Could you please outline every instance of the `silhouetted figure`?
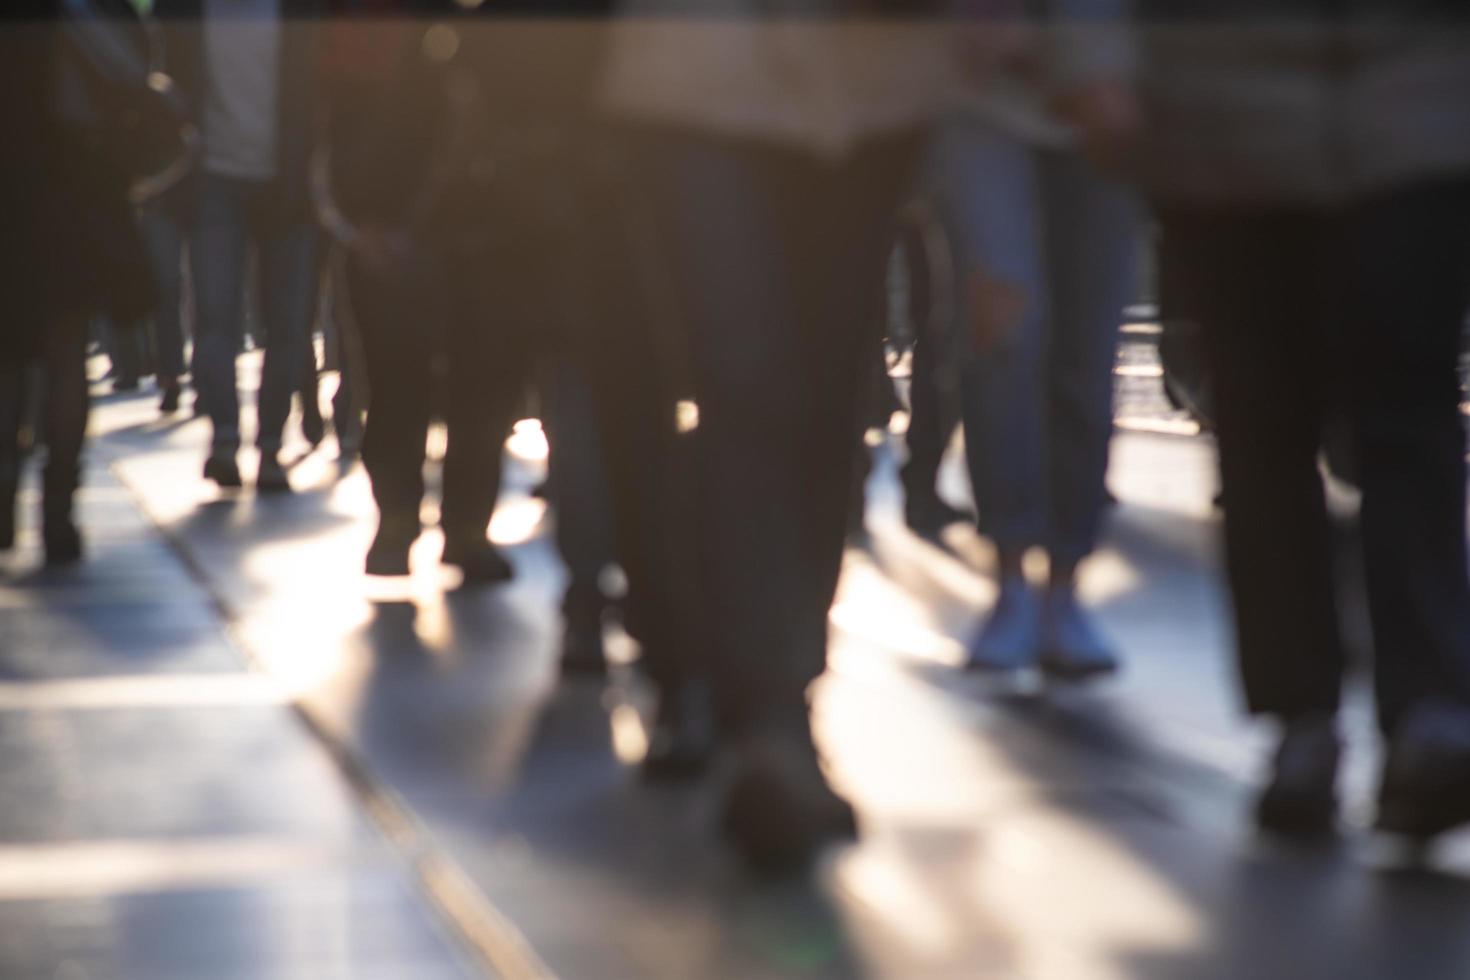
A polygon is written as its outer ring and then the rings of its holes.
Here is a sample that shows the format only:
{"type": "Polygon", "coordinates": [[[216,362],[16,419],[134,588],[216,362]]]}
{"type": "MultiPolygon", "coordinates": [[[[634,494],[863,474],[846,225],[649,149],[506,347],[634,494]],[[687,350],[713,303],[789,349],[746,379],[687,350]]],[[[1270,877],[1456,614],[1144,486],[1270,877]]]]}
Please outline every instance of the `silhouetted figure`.
{"type": "Polygon", "coordinates": [[[1424,839],[1470,820],[1470,592],[1466,564],[1465,436],[1456,363],[1470,289],[1470,27],[1461,3],[1355,3],[1330,15],[1315,3],[1156,5],[1147,109],[1155,129],[1142,157],[1163,215],[1164,243],[1201,318],[1212,363],[1225,517],[1226,555],[1246,699],[1250,709],[1282,724],[1273,777],[1258,805],[1261,826],[1281,832],[1319,833],[1333,824],[1340,745],[1336,725],[1345,669],[1319,455],[1327,417],[1348,418],[1357,460],[1379,723],[1390,747],[1379,800],[1380,828],[1424,839]]]}
{"type": "Polygon", "coordinates": [[[808,724],[807,687],[825,669],[828,612],[840,570],[866,382],[872,365],[891,218],[910,174],[919,133],[932,113],[948,71],[937,36],[924,24],[898,22],[861,28],[847,22],[799,16],[798,5],[723,4],[727,17],[638,21],[647,5],[628,3],[629,20],[616,26],[605,102],[612,116],[633,128],[642,199],[658,233],[686,331],[700,420],[694,438],[697,486],[694,534],[702,559],[706,649],[722,728],[732,743],[735,773],[724,804],[724,829],[751,860],[777,866],[800,864],[826,841],[855,832],[853,809],[826,785],[808,724]]]}
{"type": "Polygon", "coordinates": [[[292,396],[298,391],[317,290],[317,239],[307,179],[315,111],[315,20],[326,5],[308,0],[160,0],[156,13],[172,20],[170,62],[194,108],[202,138],[190,232],[191,264],[196,303],[194,383],[213,428],[212,446],[203,475],[223,487],[239,487],[242,481],[236,457],[241,443],[236,365],[248,258],[253,247],[265,351],[259,392],[256,444],[261,453],[256,488],[269,493],[291,490],[279,453],[292,396]]]}

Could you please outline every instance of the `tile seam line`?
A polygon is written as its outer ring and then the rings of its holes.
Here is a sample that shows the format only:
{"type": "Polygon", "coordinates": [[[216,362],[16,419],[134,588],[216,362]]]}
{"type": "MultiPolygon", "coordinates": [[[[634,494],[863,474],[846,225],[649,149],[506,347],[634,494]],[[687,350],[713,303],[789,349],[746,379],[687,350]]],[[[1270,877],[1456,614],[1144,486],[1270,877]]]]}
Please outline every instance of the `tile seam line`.
{"type": "MultiPolygon", "coordinates": [[[[288,697],[280,703],[326,753],[373,824],[408,869],[417,888],[441,924],[483,969],[504,980],[550,980],[557,976],[540,957],[524,934],[447,854],[402,798],[374,773],[370,765],[348,740],[335,734],[299,697],[288,697]]],[[[91,440],[104,466],[127,492],[129,500],[204,594],[221,627],[227,645],[249,671],[273,681],[274,677],[239,634],[240,613],[223,595],[182,537],[161,522],[139,486],[117,465],[124,455],[104,437],[91,440]]]]}

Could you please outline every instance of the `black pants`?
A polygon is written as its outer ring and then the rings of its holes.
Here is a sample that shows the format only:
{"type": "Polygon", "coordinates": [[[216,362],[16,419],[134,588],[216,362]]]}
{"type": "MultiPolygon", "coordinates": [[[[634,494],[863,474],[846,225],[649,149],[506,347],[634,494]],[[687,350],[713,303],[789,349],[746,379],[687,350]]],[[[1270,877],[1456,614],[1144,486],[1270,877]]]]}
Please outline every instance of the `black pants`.
{"type": "Polygon", "coordinates": [[[417,257],[390,280],[374,276],[355,262],[349,264],[348,280],[368,378],[369,402],[363,445],[363,459],[383,521],[417,521],[423,497],[427,429],[433,417],[442,415],[447,431],[440,508],[445,535],[484,538],[499,491],[503,448],[527,381],[526,324],[510,318],[506,305],[490,299],[485,270],[457,263],[437,252],[417,257]]]}
{"type": "Polygon", "coordinates": [[[1252,711],[1286,717],[1337,710],[1344,667],[1323,488],[1317,464],[1326,416],[1341,412],[1355,435],[1363,496],[1361,512],[1380,722],[1389,733],[1410,708],[1430,698],[1470,705],[1470,586],[1467,582],[1465,432],[1459,406],[1457,356],[1470,289],[1470,181],[1421,185],[1332,211],[1166,212],[1163,241],[1204,324],[1217,384],[1219,449],[1225,508],[1226,554],[1246,696],[1252,711]]]}
{"type": "Polygon", "coordinates": [[[806,726],[806,688],[825,668],[828,612],[840,571],[864,384],[872,364],[891,217],[913,160],[914,141],[906,138],[874,142],[842,161],[830,162],[777,146],[708,140],[671,134],[648,134],[641,158],[649,209],[659,227],[682,303],[700,415],[696,434],[697,518],[691,533],[700,548],[707,648],[723,717],[732,728],[806,726]]]}
{"type": "Polygon", "coordinates": [[[86,366],[87,317],[74,314],[58,317],[39,337],[40,350],[34,359],[18,351],[0,358],[0,505],[6,516],[13,515],[21,452],[19,437],[29,386],[25,380],[34,360],[38,360],[43,391],[39,438],[47,447],[47,461],[43,475],[43,515],[45,525],[58,525],[71,520],[73,498],[79,483],[81,451],[84,443],[89,406],[86,366]]]}

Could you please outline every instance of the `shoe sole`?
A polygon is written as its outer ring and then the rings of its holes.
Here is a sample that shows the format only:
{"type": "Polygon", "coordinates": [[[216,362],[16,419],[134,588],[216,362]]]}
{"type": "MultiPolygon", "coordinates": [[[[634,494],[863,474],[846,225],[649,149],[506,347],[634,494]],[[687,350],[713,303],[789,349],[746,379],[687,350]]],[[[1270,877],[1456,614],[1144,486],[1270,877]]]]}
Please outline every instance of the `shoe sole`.
{"type": "Polygon", "coordinates": [[[1103,679],[1117,675],[1121,669],[1119,664],[1097,665],[1079,665],[1062,662],[1049,661],[1044,657],[1039,661],[1038,666],[1043,675],[1051,680],[1072,683],[1084,682],[1103,679]]]}
{"type": "Polygon", "coordinates": [[[240,489],[243,485],[243,481],[237,472],[233,473],[227,472],[222,473],[206,465],[203,476],[207,480],[211,481],[221,488],[228,489],[240,489]]]}

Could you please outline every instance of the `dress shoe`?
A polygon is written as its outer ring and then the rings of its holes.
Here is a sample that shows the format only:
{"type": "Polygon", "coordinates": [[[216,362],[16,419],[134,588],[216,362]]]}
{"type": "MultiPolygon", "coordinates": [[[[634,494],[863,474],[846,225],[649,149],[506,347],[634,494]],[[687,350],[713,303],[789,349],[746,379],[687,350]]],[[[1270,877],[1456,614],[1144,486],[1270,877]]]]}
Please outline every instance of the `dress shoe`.
{"type": "Polygon", "coordinates": [[[1066,680],[1082,680],[1113,673],[1118,669],[1118,661],[1109,644],[1090,616],[1082,607],[1072,589],[1054,589],[1047,592],[1042,605],[1041,644],[1040,666],[1049,676],[1066,680]]]}
{"type": "Polygon", "coordinates": [[[422,528],[417,518],[380,517],[379,528],[366,556],[365,573],[372,576],[403,576],[410,574],[409,553],[422,528]]]}
{"type": "Polygon", "coordinates": [[[1287,721],[1274,758],[1271,780],[1256,803],[1256,823],[1262,830],[1288,837],[1305,838],[1326,836],[1333,832],[1337,807],[1336,785],[1341,749],[1334,718],[1328,714],[1287,721]]]}
{"type": "Polygon", "coordinates": [[[167,416],[172,415],[179,410],[181,394],[181,384],[176,381],[161,383],[162,393],[159,407],[160,413],[167,416]]]}
{"type": "Polygon", "coordinates": [[[266,453],[262,452],[256,482],[256,488],[258,492],[271,494],[285,494],[293,491],[286,470],[274,453],[266,453]]]}
{"type": "Polygon", "coordinates": [[[744,739],[737,749],[735,773],[723,803],[722,828],[726,837],[753,869],[778,874],[803,871],[827,844],[857,838],[858,826],[853,807],[828,786],[810,736],[801,730],[764,732],[744,739]]]}
{"type": "Polygon", "coordinates": [[[510,581],[514,576],[514,568],[502,552],[480,534],[472,537],[447,537],[441,560],[443,564],[458,567],[462,572],[464,582],[468,584],[496,584],[510,581]]]}
{"type": "Polygon", "coordinates": [[[309,395],[303,398],[303,409],[301,421],[302,434],[308,443],[314,448],[318,447],[325,438],[325,421],[319,408],[312,403],[313,396],[309,395]]]}
{"type": "Polygon", "coordinates": [[[1470,708],[1445,704],[1426,704],[1412,711],[1395,735],[1389,748],[1379,799],[1378,830],[1423,842],[1470,823],[1470,708]]]}
{"type": "Polygon", "coordinates": [[[69,519],[48,519],[44,522],[42,535],[46,565],[55,567],[75,564],[83,558],[83,546],[81,536],[74,522],[69,519]]]}
{"type": "Polygon", "coordinates": [[[565,676],[601,677],[607,674],[607,664],[601,610],[566,612],[560,661],[561,673],[565,676]]]}
{"type": "Polygon", "coordinates": [[[203,474],[204,478],[212,481],[222,488],[240,488],[243,483],[238,465],[232,454],[220,454],[209,457],[204,464],[203,474]]]}
{"type": "Polygon", "coordinates": [[[657,711],[649,738],[649,745],[641,766],[641,774],[650,781],[674,781],[695,778],[706,770],[719,744],[719,732],[708,685],[700,682],[687,682],[661,692],[657,711]]]}
{"type": "Polygon", "coordinates": [[[904,505],[905,522],[916,535],[926,538],[936,538],[945,528],[958,524],[973,524],[975,519],[970,511],[950,505],[932,491],[928,493],[906,493],[904,505]]]}
{"type": "Polygon", "coordinates": [[[970,646],[968,665],[970,669],[985,671],[1015,671],[1034,666],[1039,653],[1042,639],[1040,603],[1030,585],[1021,577],[1003,580],[995,607],[970,646]]]}

